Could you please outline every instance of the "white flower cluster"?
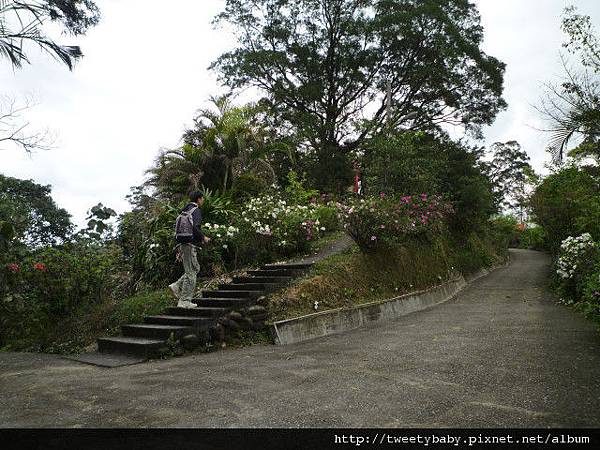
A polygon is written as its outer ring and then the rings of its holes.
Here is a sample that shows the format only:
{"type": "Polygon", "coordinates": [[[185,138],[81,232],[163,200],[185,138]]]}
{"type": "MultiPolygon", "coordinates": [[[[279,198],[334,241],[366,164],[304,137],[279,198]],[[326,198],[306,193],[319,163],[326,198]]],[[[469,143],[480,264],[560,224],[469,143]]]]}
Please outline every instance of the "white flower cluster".
{"type": "Polygon", "coordinates": [[[229,238],[233,238],[239,233],[239,229],[235,227],[231,226],[216,224],[207,223],[202,225],[206,232],[206,233],[217,238],[222,238],[224,237],[229,238]]]}
{"type": "Polygon", "coordinates": [[[259,234],[266,236],[271,236],[272,234],[272,230],[271,230],[269,225],[268,224],[262,225],[259,221],[256,229],[256,233],[259,234]]]}
{"type": "MultiPolygon", "coordinates": [[[[278,222],[290,216],[300,216],[305,218],[303,225],[306,225],[306,221],[315,216],[316,206],[311,205],[307,206],[303,205],[290,205],[284,200],[272,195],[266,195],[251,199],[246,205],[241,214],[243,221],[253,228],[257,234],[270,236],[274,232],[273,228],[277,226],[278,222]]],[[[321,231],[326,231],[322,228],[321,231]]],[[[318,219],[316,224],[318,225],[318,219]]]]}
{"type": "Polygon", "coordinates": [[[573,277],[578,267],[583,261],[589,253],[595,249],[597,245],[593,240],[592,236],[588,233],[585,233],[577,237],[568,236],[561,244],[561,253],[557,263],[557,267],[556,272],[561,278],[566,279],[573,277]]]}

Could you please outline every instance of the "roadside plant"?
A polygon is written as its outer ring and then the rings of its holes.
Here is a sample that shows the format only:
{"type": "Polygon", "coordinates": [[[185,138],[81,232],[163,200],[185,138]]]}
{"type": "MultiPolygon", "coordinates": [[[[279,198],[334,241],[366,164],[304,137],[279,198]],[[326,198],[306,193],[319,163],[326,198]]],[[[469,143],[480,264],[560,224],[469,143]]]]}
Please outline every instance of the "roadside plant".
{"type": "Polygon", "coordinates": [[[364,253],[376,250],[377,246],[400,242],[410,238],[425,237],[429,234],[436,234],[441,232],[445,226],[445,220],[452,212],[452,206],[439,196],[424,193],[417,195],[410,195],[399,197],[388,196],[381,193],[377,196],[355,199],[345,204],[338,204],[340,220],[345,230],[353,239],[364,253]]]}
{"type": "Polygon", "coordinates": [[[583,292],[587,278],[591,275],[598,260],[600,255],[598,245],[588,232],[576,237],[570,236],[561,242],[559,257],[556,263],[556,272],[559,278],[560,287],[564,295],[568,296],[577,301],[581,296],[583,292]]]}

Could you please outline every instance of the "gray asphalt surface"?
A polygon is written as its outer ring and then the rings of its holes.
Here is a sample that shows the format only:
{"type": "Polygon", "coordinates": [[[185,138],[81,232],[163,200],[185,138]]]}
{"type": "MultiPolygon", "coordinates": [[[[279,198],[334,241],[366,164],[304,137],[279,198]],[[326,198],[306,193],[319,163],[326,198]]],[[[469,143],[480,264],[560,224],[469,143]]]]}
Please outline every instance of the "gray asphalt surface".
{"type": "Polygon", "coordinates": [[[328,427],[600,427],[600,337],[592,324],[576,313],[558,304],[547,288],[549,258],[540,252],[517,250],[511,252],[512,264],[476,281],[454,299],[442,305],[389,322],[337,336],[285,347],[257,346],[112,369],[84,365],[48,355],[0,353],[0,426],[39,427],[154,427],[158,426],[225,427],[328,427]]]}

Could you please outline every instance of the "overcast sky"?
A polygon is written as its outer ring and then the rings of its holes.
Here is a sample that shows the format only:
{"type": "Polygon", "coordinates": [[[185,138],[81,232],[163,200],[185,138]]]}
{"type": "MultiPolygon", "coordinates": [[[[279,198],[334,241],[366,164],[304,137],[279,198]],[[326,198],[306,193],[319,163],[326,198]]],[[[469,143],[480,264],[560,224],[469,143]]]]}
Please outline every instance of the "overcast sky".
{"type": "MultiPolygon", "coordinates": [[[[160,148],[177,146],[184,127],[190,124],[196,110],[205,105],[208,97],[221,92],[214,73],[208,71],[207,66],[234,42],[227,32],[212,29],[211,20],[224,4],[222,0],[178,0],[161,7],[159,2],[136,0],[95,0],[102,12],[102,21],[84,37],[61,37],[60,43],[80,45],[85,55],[72,72],[35,48],[31,53],[32,65],[13,71],[6,60],[0,61],[0,93],[19,98],[32,94],[39,103],[26,117],[38,129],[50,128],[57,136],[54,149],[28,157],[19,149],[0,151],[0,173],[52,185],[54,200],[72,214],[75,222],[81,225],[88,209],[100,201],[122,213],[129,208],[125,199],[130,187],[140,184],[160,148]]],[[[536,169],[541,172],[548,157],[544,150],[547,136],[535,130],[544,126],[532,105],[539,104],[543,82],[555,81],[562,75],[559,53],[564,36],[560,30],[560,16],[564,7],[573,3],[583,13],[591,16],[594,23],[600,24],[600,3],[596,0],[477,0],[485,32],[484,51],[507,64],[504,97],[510,106],[485,131],[486,145],[498,141],[517,140],[529,154],[536,169]]]]}

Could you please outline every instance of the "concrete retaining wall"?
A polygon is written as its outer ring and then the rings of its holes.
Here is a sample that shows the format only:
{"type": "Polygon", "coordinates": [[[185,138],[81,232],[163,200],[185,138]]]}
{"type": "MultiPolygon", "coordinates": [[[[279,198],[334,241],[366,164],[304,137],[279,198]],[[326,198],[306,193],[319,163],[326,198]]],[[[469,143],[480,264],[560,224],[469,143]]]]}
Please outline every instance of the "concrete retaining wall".
{"type": "MultiPolygon", "coordinates": [[[[395,298],[377,301],[349,308],[342,308],[314,313],[299,317],[280,321],[273,323],[273,332],[277,344],[291,344],[329,335],[349,331],[360,327],[372,322],[388,320],[419,311],[444,302],[453,297],[466,286],[475,280],[491,272],[485,269],[469,276],[467,281],[461,276],[436,287],[403,295],[395,298]]],[[[493,269],[504,266],[498,266],[493,269]]]]}

